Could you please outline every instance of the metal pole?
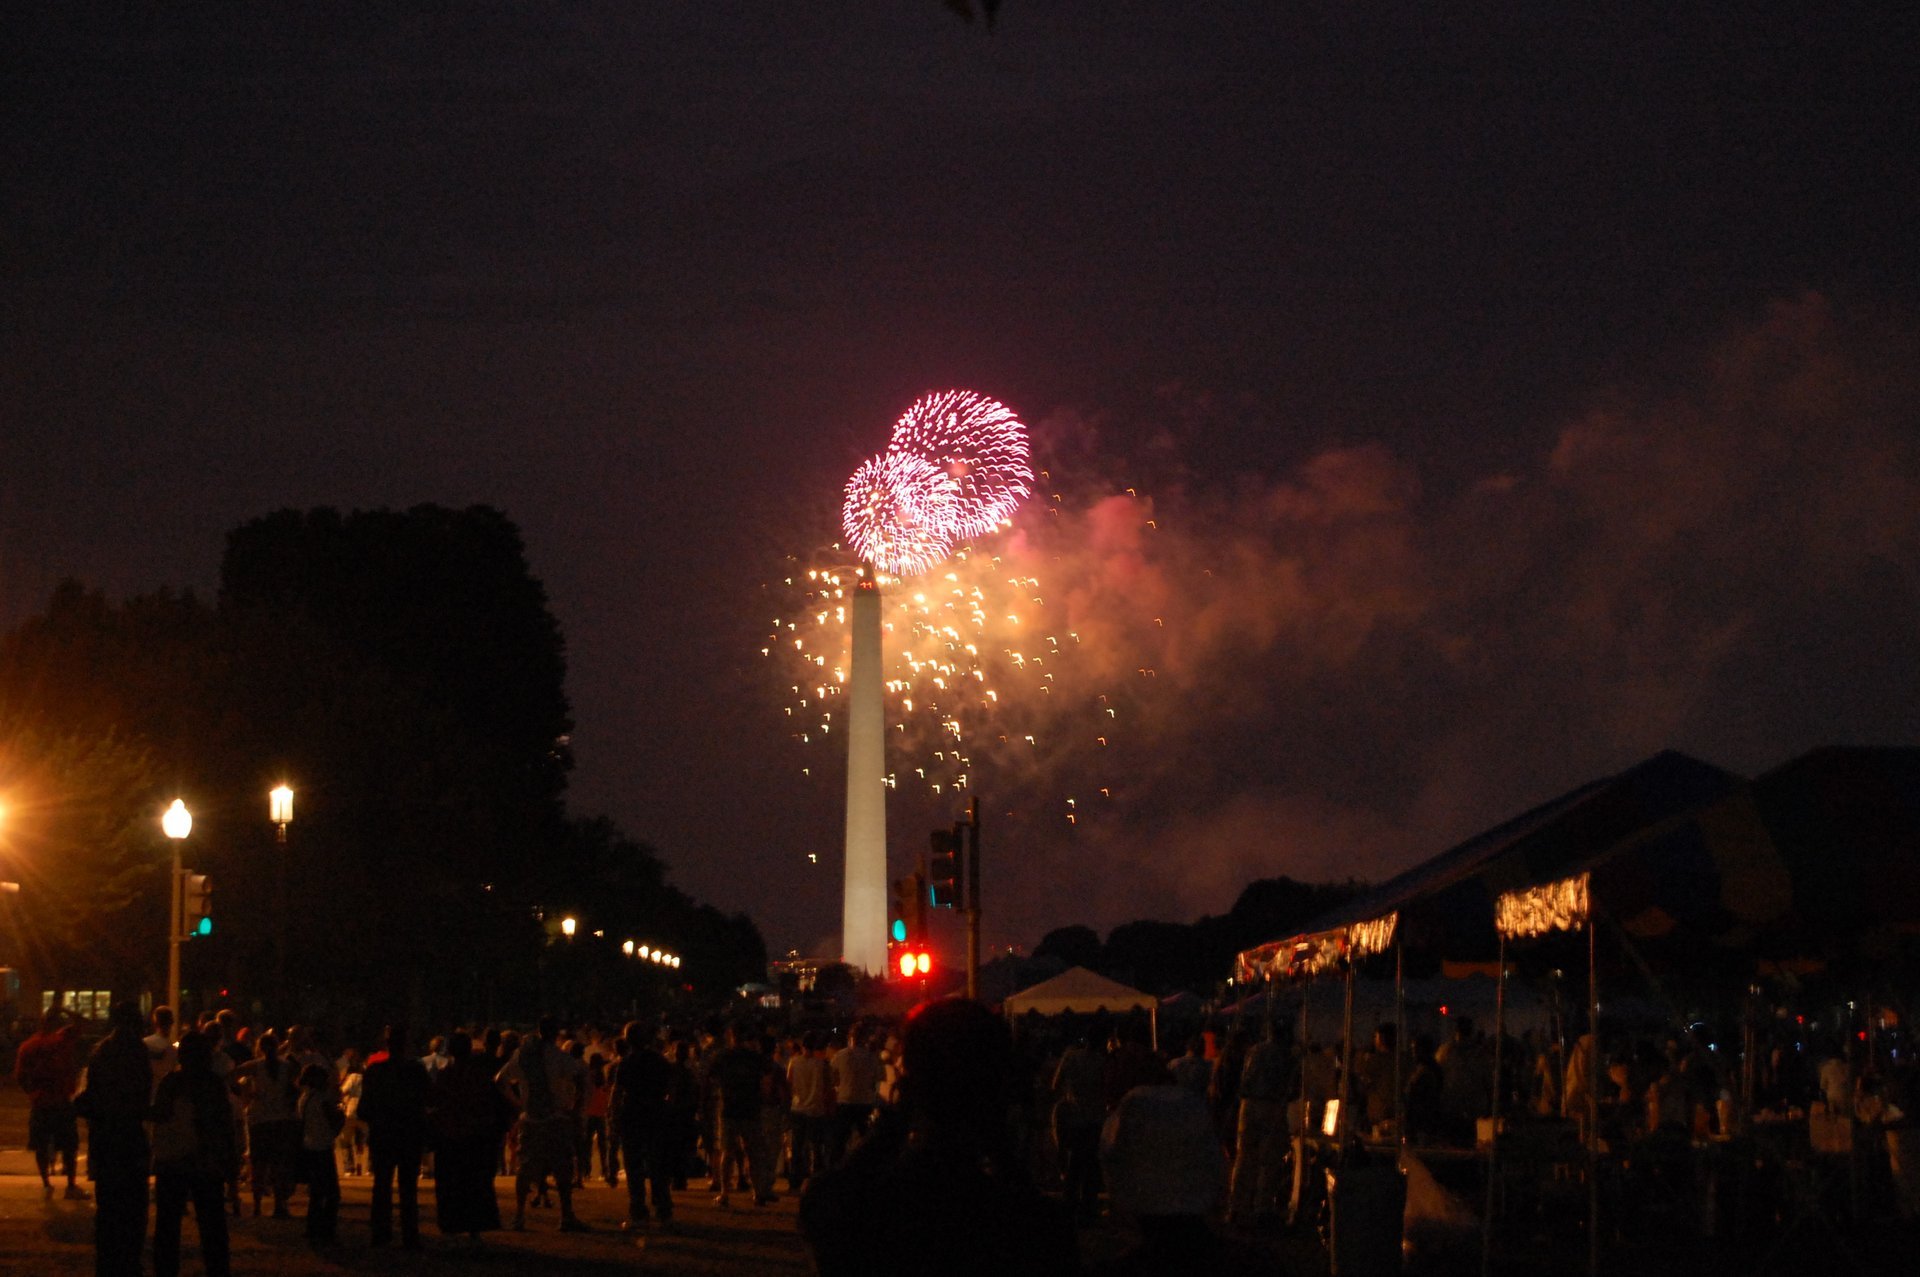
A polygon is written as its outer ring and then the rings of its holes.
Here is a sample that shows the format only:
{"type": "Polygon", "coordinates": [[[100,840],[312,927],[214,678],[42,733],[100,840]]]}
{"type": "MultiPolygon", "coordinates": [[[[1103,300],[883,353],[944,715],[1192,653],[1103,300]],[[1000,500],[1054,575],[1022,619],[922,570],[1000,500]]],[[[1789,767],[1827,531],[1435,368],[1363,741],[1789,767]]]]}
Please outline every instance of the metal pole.
{"type": "Polygon", "coordinates": [[[1309,975],[1297,985],[1301,995],[1298,1053],[1300,1061],[1300,1127],[1296,1145],[1292,1189],[1289,1207],[1289,1222],[1298,1220],[1304,1201],[1307,1183],[1307,1166],[1311,1124],[1311,1109],[1309,1085],[1309,1000],[1313,977],[1309,975]]]}
{"type": "Polygon", "coordinates": [[[1496,1199],[1497,1154],[1501,1120],[1503,1089],[1502,1076],[1506,969],[1505,965],[1506,935],[1501,931],[1498,941],[1498,967],[1496,977],[1496,1009],[1493,1064],[1493,1081],[1490,1110],[1492,1126],[1486,1158],[1486,1184],[1481,1273],[1485,1277],[1490,1273],[1496,1199]]]}
{"type": "Polygon", "coordinates": [[[1343,1148],[1346,1134],[1351,1127],[1351,1114],[1352,1080],[1354,1057],[1354,1030],[1353,1025],[1355,966],[1350,947],[1346,955],[1346,974],[1343,1017],[1343,1053],[1341,1063],[1339,1094],[1339,1104],[1335,1134],[1336,1142],[1343,1148]]]}
{"type": "Polygon", "coordinates": [[[966,997],[977,1001],[980,936],[980,828],[978,795],[970,796],[968,827],[968,851],[966,871],[967,943],[966,954],[966,997]]]}
{"type": "Polygon", "coordinates": [[[288,831],[286,822],[276,822],[277,861],[276,866],[276,918],[274,951],[275,963],[274,988],[276,1000],[276,1009],[283,1017],[289,1014],[287,1003],[285,978],[286,966],[286,939],[288,892],[288,831]]]}
{"type": "Polygon", "coordinates": [[[1396,933],[1395,946],[1396,963],[1395,978],[1395,1034],[1393,1067],[1394,1085],[1394,1104],[1393,1117],[1395,1138],[1403,1148],[1407,1143],[1404,1121],[1405,1099],[1405,1086],[1403,1074],[1403,1060],[1408,1047],[1405,1030],[1404,983],[1404,948],[1400,938],[1396,933]]]}
{"type": "Polygon", "coordinates": [[[1587,1080],[1589,1215],[1589,1277],[1597,1277],[1600,1265],[1598,1163],[1598,1092],[1600,1080],[1598,1070],[1598,1021],[1599,1005],[1597,987],[1597,913],[1589,912],[1589,1019],[1587,1080]]]}
{"type": "Polygon", "coordinates": [[[170,907],[167,928],[169,946],[168,967],[168,988],[164,1002],[175,1010],[177,1024],[185,1024],[185,1018],[181,1010],[181,944],[180,923],[183,906],[183,874],[181,860],[180,839],[170,837],[171,857],[170,888],[170,907]]]}

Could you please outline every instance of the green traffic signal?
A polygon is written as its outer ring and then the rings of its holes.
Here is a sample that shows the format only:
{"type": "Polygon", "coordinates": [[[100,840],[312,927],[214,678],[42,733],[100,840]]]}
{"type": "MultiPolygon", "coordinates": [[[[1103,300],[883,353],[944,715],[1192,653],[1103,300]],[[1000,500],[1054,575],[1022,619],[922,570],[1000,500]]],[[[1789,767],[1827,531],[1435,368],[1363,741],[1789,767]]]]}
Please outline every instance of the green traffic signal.
{"type": "Polygon", "coordinates": [[[891,925],[891,931],[892,939],[896,942],[904,942],[907,938],[907,925],[904,919],[896,918],[891,925]]]}
{"type": "Polygon", "coordinates": [[[194,934],[202,937],[209,936],[214,928],[210,917],[204,916],[197,921],[194,934]]]}

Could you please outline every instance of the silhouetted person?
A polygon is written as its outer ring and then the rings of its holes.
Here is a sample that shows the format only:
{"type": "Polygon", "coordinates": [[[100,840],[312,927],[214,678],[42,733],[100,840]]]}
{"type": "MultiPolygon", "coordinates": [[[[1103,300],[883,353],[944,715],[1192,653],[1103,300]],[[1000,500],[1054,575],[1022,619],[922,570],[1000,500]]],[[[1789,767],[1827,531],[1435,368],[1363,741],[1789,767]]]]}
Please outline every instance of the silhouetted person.
{"type": "Polygon", "coordinates": [[[476,1240],[482,1232],[499,1229],[501,1223],[494,1177],[502,1128],[492,1060],[474,1055],[470,1035],[457,1030],[446,1039],[447,1063],[434,1075],[429,1100],[429,1126],[434,1144],[436,1222],[443,1235],[465,1234],[476,1240]]]}
{"type": "Polygon", "coordinates": [[[141,1019],[137,1006],[123,1001],[112,1008],[110,1034],[97,1045],[88,1061],[86,1089],[74,1100],[76,1110],[88,1125],[88,1168],[95,1185],[96,1207],[95,1223],[96,1275],[103,1277],[139,1274],[147,1224],[149,1145],[144,1124],[152,1091],[151,1060],[140,1033],[141,1019]]]}
{"type": "Polygon", "coordinates": [[[766,1202],[759,1190],[765,1176],[761,1134],[762,1087],[773,1064],[757,1048],[757,1037],[739,1026],[730,1024],[726,1030],[726,1048],[715,1056],[706,1074],[714,1101],[717,1156],[716,1173],[720,1186],[715,1203],[724,1209],[730,1205],[729,1190],[738,1174],[746,1174],[752,1183],[756,1205],[766,1202]]]}
{"type": "Polygon", "coordinates": [[[337,1239],[337,1221],[341,1197],[334,1147],[346,1121],[340,1099],[338,1083],[330,1067],[324,1063],[309,1063],[301,1070],[298,1109],[301,1139],[298,1154],[299,1179],[309,1187],[305,1236],[316,1245],[330,1244],[337,1239]]]}
{"type": "Polygon", "coordinates": [[[80,1065],[78,1057],[79,1021],[61,1022],[67,1013],[57,1004],[45,1011],[38,1031],[23,1041],[16,1056],[15,1079],[27,1094],[29,1103],[28,1144],[34,1153],[47,1201],[54,1197],[52,1173],[56,1155],[64,1160],[67,1200],[86,1200],[87,1194],[77,1185],[78,1127],[72,1100],[77,1086],[80,1065]]]}
{"type": "Polygon", "coordinates": [[[222,1208],[226,1185],[238,1177],[239,1155],[227,1084],[213,1071],[213,1042],[201,1033],[189,1031],[177,1043],[178,1068],[160,1082],[152,1106],[155,1221],[153,1251],[155,1277],[176,1277],[180,1269],[181,1222],[188,1200],[192,1202],[207,1277],[228,1277],[230,1271],[227,1220],[222,1208]]]}
{"type": "Polygon", "coordinates": [[[1227,1165],[1206,1100],[1185,1086],[1143,1086],[1127,1093],[1104,1126],[1101,1147],[1102,1166],[1115,1212],[1130,1219],[1140,1235],[1139,1243],[1133,1251],[1093,1269],[1101,1277],[1181,1277],[1187,1274],[1234,1277],[1274,1271],[1271,1262],[1251,1248],[1219,1237],[1208,1225],[1208,1216],[1221,1202],[1229,1185],[1227,1165]]]}
{"type": "Polygon", "coordinates": [[[800,1226],[821,1277],[866,1277],[870,1274],[988,1274],[992,1277],[1059,1277],[1079,1269],[1072,1222],[1060,1205],[1050,1201],[1032,1185],[1008,1134],[1012,1045],[1005,1023],[978,1003],[954,998],[920,1008],[906,1026],[899,1103],[883,1112],[866,1139],[840,1165],[812,1179],[801,1199],[800,1226]]]}
{"type": "Polygon", "coordinates": [[[390,1024],[384,1035],[385,1050],[371,1058],[363,1076],[358,1116],[365,1124],[373,1179],[371,1210],[371,1242],[377,1247],[391,1242],[394,1192],[397,1179],[402,1246],[411,1249],[419,1247],[418,1184],[424,1147],[426,1107],[430,1081],[424,1064],[408,1055],[406,1027],[390,1024]]]}
{"type": "Polygon", "coordinates": [[[669,1111],[669,1093],[674,1080],[673,1066],[662,1056],[641,1024],[634,1022],[617,1042],[609,1111],[626,1164],[628,1211],[623,1228],[633,1232],[647,1227],[650,1205],[662,1228],[670,1225],[673,1212],[672,1187],[677,1161],[679,1133],[669,1111]]]}
{"type": "Polygon", "coordinates": [[[1106,1110],[1106,1068],[1104,1055],[1096,1051],[1086,1035],[1081,1035],[1063,1054],[1051,1083],[1056,1100],[1052,1114],[1053,1133],[1062,1168],[1066,1199],[1081,1220],[1090,1221],[1096,1216],[1099,1190],[1098,1141],[1106,1110]]]}

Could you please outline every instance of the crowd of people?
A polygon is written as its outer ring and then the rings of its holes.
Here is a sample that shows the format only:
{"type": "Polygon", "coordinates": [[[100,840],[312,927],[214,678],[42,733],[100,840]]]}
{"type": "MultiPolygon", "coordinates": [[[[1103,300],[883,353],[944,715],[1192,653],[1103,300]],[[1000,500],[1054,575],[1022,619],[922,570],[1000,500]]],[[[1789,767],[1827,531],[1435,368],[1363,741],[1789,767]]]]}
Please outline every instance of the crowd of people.
{"type": "Polygon", "coordinates": [[[309,1027],[255,1027],[226,1010],[181,1026],[163,1005],[144,1024],[131,1004],[113,1010],[107,1035],[83,1057],[80,1019],[50,1009],[16,1056],[16,1079],[29,1095],[29,1141],[50,1200],[61,1172],[69,1200],[90,1196],[78,1183],[79,1124],[85,1120],[102,1272],[138,1272],[152,1178],[155,1271],[165,1277],[178,1272],[180,1227],[190,1203],[209,1274],[227,1271],[228,1217],[289,1217],[304,1193],[306,1235],[320,1247],[338,1240],[342,1177],[370,1177],[369,1237],[372,1245],[420,1246],[419,1181],[429,1175],[439,1230],[472,1244],[504,1223],[495,1177],[514,1181],[509,1229],[526,1228],[530,1210],[557,1205],[557,1228],[584,1231],[573,1196],[591,1183],[626,1189],[624,1231],[672,1228],[674,1192],[703,1172],[720,1208],[765,1205],[777,1200],[776,1168],[784,1163],[789,1191],[799,1188],[865,1128],[888,1086],[887,1069],[862,1032],[836,1052],[822,1033],[779,1039],[742,1023],[676,1028],[636,1021],[616,1032],[563,1028],[549,1017],[525,1035],[510,1028],[455,1028],[415,1049],[403,1025],[388,1025],[370,1054],[351,1044],[330,1054],[309,1027]]]}
{"type": "Polygon", "coordinates": [[[676,1192],[703,1175],[717,1208],[750,1210],[802,1192],[801,1224],[821,1271],[861,1272],[875,1237],[856,1233],[851,1212],[875,1205],[904,1210],[901,1184],[922,1175],[978,1200],[971,1234],[950,1244],[976,1258],[997,1245],[1049,1254],[1108,1206],[1141,1222],[1143,1247],[1214,1248],[1215,1269],[1236,1272],[1236,1251],[1201,1225],[1210,1217],[1253,1230],[1286,1211],[1295,1168],[1337,1099],[1346,1104],[1345,1137],[1414,1145],[1468,1147],[1485,1138],[1488,1115],[1544,1119],[1622,1147],[1659,1134],[1705,1140],[1771,1114],[1830,1113],[1886,1133],[1886,1165],[1903,1214],[1914,1210],[1906,1076],[1882,1073],[1855,1043],[1809,1052],[1796,1043],[1756,1054],[1749,1077],[1731,1077],[1728,1059],[1702,1033],[1554,1041],[1525,1033],[1496,1043],[1465,1017],[1453,1017],[1443,1044],[1420,1032],[1401,1050],[1392,1024],[1381,1024],[1346,1067],[1336,1046],[1295,1040],[1284,1022],[1195,1025],[1162,1051],[1143,1016],[1025,1021],[1017,1037],[984,1007],[951,1001],[909,1018],[779,1035],[744,1019],[693,1026],[634,1021],[616,1032],[544,1019],[533,1029],[455,1028],[416,1047],[401,1024],[388,1025],[370,1055],[347,1043],[331,1053],[310,1028],[245,1025],[229,1010],[180,1027],[163,1006],[145,1024],[131,1005],[115,1007],[107,1036],[82,1061],[78,1022],[52,1010],[18,1052],[15,1076],[30,1098],[30,1138],[47,1196],[87,1197],[77,1178],[78,1120],[87,1122],[101,1272],[138,1272],[152,1182],[154,1271],[162,1277],[178,1272],[181,1223],[190,1204],[209,1274],[225,1273],[229,1216],[290,1217],[303,1193],[306,1236],[323,1248],[339,1239],[342,1177],[370,1176],[369,1241],[420,1246],[419,1180],[431,1175],[438,1230],[468,1244],[552,1206],[559,1230],[584,1229],[574,1195],[590,1187],[625,1188],[625,1231],[672,1228],[676,1192]],[[1757,1113],[1728,1103],[1734,1086],[1751,1086],[1757,1113]],[[503,1175],[513,1182],[509,1213],[495,1185],[503,1175]]]}
{"type": "Polygon", "coordinates": [[[749,1210],[802,1193],[801,1226],[821,1272],[859,1272],[885,1235],[866,1213],[876,1195],[894,1204],[900,1227],[944,1201],[974,1204],[945,1224],[954,1256],[996,1252],[1014,1272],[1034,1269],[1022,1256],[1052,1256],[1048,1272],[1074,1272],[1074,1219],[1025,1143],[1057,1130],[1082,1211],[1100,1189],[1101,1126],[1157,1171],[1106,1168],[1113,1202],[1172,1203],[1176,1226],[1155,1235],[1189,1250],[1204,1239],[1178,1231],[1202,1221],[1226,1188],[1226,1161],[1201,1092],[1173,1084],[1192,1072],[1181,1060],[1170,1067],[1128,1026],[1112,1046],[1074,1044],[1072,1118],[1035,1127],[1020,1098],[1034,1067],[997,1015],[958,1000],[928,1008],[904,1024],[874,1021],[780,1036],[745,1020],[688,1027],[635,1022],[616,1032],[543,1020],[531,1031],[456,1028],[416,1046],[401,1025],[388,1025],[369,1055],[346,1043],[331,1051],[311,1028],[250,1025],[228,1010],[179,1026],[164,1006],[144,1022],[131,1003],[114,1007],[106,1036],[83,1057],[79,1021],[50,1010],[18,1052],[15,1075],[30,1096],[32,1145],[50,1198],[61,1170],[77,1199],[78,1123],[86,1123],[100,1273],[138,1273],[151,1201],[155,1274],[179,1272],[182,1224],[191,1212],[208,1274],[228,1272],[231,1219],[304,1215],[305,1235],[319,1248],[338,1243],[342,1178],[371,1178],[366,1238],[374,1245],[420,1246],[419,1181],[433,1178],[433,1215],[441,1233],[470,1245],[493,1229],[526,1227],[530,1211],[553,1205],[559,1230],[585,1229],[573,1202],[587,1187],[625,1188],[625,1231],[672,1228],[675,1194],[701,1176],[717,1208],[749,1210]],[[961,1194],[901,1199],[897,1172],[961,1194]],[[1130,1091],[1159,1092],[1119,1124],[1130,1091]],[[496,1187],[498,1176],[512,1179],[510,1205],[496,1187]]]}

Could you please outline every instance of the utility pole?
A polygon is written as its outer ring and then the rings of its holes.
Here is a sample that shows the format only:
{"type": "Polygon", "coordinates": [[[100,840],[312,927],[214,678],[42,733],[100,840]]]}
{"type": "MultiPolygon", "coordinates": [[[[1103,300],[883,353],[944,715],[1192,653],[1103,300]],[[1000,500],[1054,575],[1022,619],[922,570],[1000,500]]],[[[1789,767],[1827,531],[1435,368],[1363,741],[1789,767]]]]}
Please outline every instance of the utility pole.
{"type": "Polygon", "coordinates": [[[978,795],[970,797],[968,821],[968,851],[966,859],[967,882],[965,895],[967,918],[966,972],[966,994],[969,999],[978,999],[978,982],[980,927],[980,824],[978,795]]]}

